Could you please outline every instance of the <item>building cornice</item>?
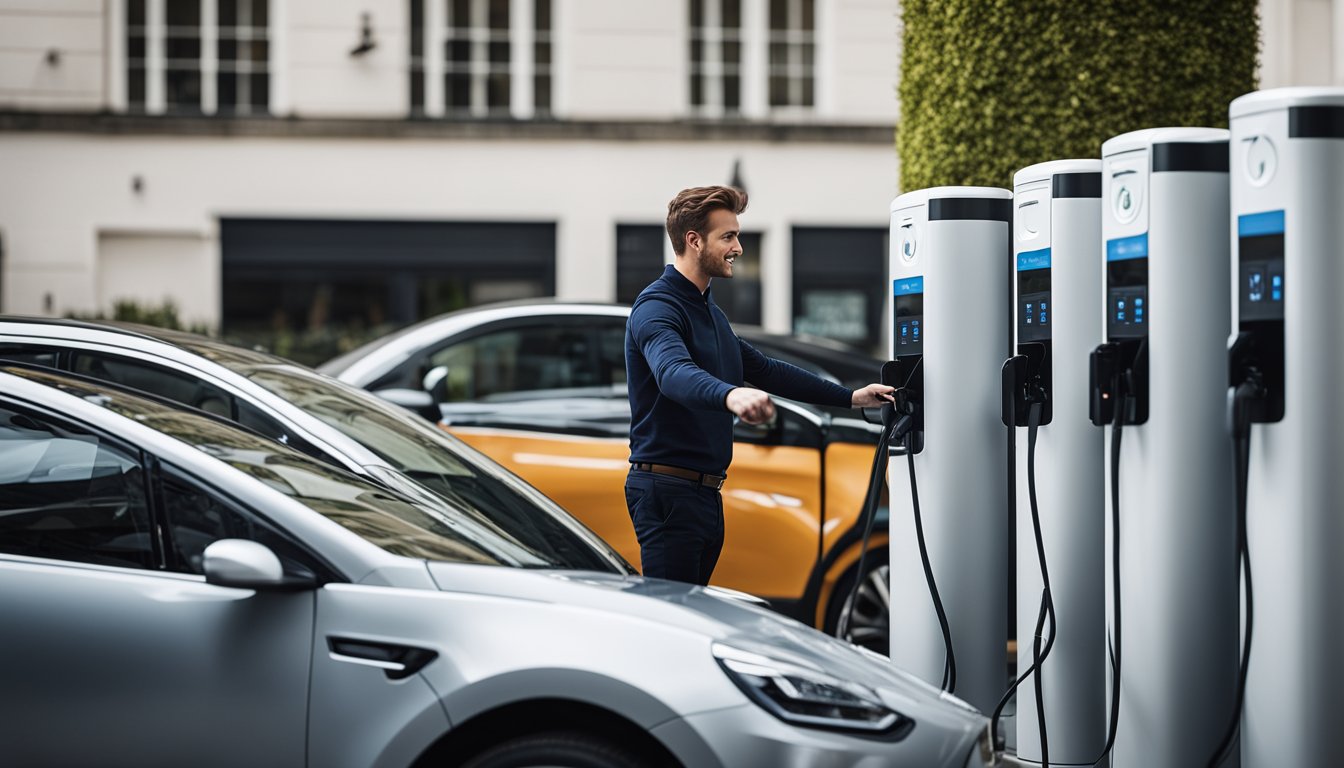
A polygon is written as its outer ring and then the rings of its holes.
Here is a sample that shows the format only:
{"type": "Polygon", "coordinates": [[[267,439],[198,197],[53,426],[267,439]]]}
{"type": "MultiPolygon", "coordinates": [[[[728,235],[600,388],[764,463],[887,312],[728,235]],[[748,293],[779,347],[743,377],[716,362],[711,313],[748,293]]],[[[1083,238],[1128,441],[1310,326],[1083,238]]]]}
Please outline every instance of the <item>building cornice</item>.
{"type": "Polygon", "coordinates": [[[750,142],[894,145],[894,125],[859,125],[804,123],[787,124],[726,121],[514,120],[500,119],[478,120],[307,118],[159,116],[112,113],[11,111],[0,109],[0,133],[63,133],[130,136],[429,139],[488,141],[492,140],[621,141],[750,142]]]}

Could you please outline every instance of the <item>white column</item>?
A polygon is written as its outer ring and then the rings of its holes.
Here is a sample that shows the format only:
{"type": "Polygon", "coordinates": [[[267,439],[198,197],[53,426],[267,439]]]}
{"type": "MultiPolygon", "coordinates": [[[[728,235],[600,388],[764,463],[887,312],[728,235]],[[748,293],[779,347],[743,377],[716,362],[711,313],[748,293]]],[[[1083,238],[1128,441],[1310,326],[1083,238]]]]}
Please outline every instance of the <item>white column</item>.
{"type": "Polygon", "coordinates": [[[269,107],[271,115],[281,117],[288,116],[294,111],[290,91],[289,66],[288,3],[284,0],[269,0],[268,11],[269,28],[267,32],[269,43],[269,53],[267,65],[269,72],[269,107]]]}
{"type": "Polygon", "coordinates": [[[817,116],[831,116],[836,113],[837,71],[839,41],[836,7],[836,3],[819,0],[814,5],[813,49],[814,53],[813,72],[814,111],[817,116]]]}
{"type": "Polygon", "coordinates": [[[146,0],[146,63],[147,77],[145,107],[148,114],[163,114],[166,110],[166,79],[165,75],[166,63],[166,23],[165,0],[146,0]]]}
{"type": "Polygon", "coordinates": [[[127,33],[125,0],[107,0],[105,11],[105,105],[111,112],[125,112],[128,107],[127,80],[127,33]]]}
{"type": "MultiPolygon", "coordinates": [[[[551,68],[552,78],[551,115],[556,118],[568,118],[570,111],[570,81],[574,71],[566,57],[569,47],[569,43],[577,34],[572,24],[571,0],[552,0],[551,16],[552,20],[551,41],[551,68]]],[[[583,0],[572,0],[577,3],[583,0]]]]}
{"type": "Polygon", "coordinates": [[[1344,0],[1332,0],[1332,35],[1331,46],[1332,68],[1332,85],[1344,85],[1344,0]]]}
{"type": "Polygon", "coordinates": [[[762,295],[762,326],[770,333],[792,334],[792,233],[788,222],[781,219],[771,223],[762,238],[761,271],[762,295]]]}
{"type": "Polygon", "coordinates": [[[535,109],[534,90],[534,12],[533,0],[510,0],[510,111],[513,118],[528,119],[533,118],[535,109]]]}
{"type": "Polygon", "coordinates": [[[1262,54],[1260,58],[1260,88],[1275,88],[1293,84],[1292,49],[1292,36],[1293,20],[1292,5],[1295,0],[1261,0],[1260,7],[1262,54]]]}
{"type": "MultiPolygon", "coordinates": [[[[470,53],[469,70],[471,74],[470,81],[470,111],[473,116],[484,116],[489,111],[487,84],[489,68],[489,37],[492,31],[489,25],[488,0],[470,0],[470,53]]],[[[459,20],[454,19],[454,25],[458,24],[459,20]]]]}
{"type": "MultiPolygon", "coordinates": [[[[215,114],[218,110],[217,76],[219,67],[218,48],[218,0],[201,0],[201,18],[200,35],[201,55],[200,59],[202,112],[208,115],[215,114]]],[[[235,0],[223,0],[223,2],[231,2],[235,0]]]]}
{"type": "Polygon", "coordinates": [[[769,24],[767,0],[742,0],[741,12],[742,16],[741,108],[743,117],[750,119],[765,119],[769,116],[768,97],[768,44],[769,24]]]}
{"type": "Polygon", "coordinates": [[[424,37],[423,68],[425,80],[425,115],[429,117],[442,117],[445,113],[445,96],[444,77],[446,25],[446,6],[444,0],[416,0],[425,4],[423,17],[424,29],[424,37]]]}

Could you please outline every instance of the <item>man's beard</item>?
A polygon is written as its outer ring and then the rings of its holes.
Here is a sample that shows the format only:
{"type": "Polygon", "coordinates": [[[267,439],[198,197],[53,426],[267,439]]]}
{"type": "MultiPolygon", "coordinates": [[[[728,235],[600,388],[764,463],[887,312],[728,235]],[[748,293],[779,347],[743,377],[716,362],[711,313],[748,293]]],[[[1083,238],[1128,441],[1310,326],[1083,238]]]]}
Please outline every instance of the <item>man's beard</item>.
{"type": "Polygon", "coordinates": [[[702,251],[699,255],[699,265],[702,272],[712,278],[732,279],[732,265],[726,259],[726,253],[722,255],[712,255],[707,251],[702,251]]]}

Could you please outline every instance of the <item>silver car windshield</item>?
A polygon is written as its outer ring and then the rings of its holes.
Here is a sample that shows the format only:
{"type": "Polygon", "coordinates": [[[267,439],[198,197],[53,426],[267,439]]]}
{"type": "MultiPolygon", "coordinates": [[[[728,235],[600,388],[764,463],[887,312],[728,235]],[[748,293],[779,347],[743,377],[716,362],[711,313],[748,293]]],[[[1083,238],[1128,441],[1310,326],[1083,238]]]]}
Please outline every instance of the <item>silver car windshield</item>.
{"type": "Polygon", "coordinates": [[[289,366],[242,366],[239,371],[261,386],[292,403],[373,452],[394,469],[531,550],[564,568],[628,572],[628,566],[605,542],[539,494],[502,471],[493,472],[460,460],[457,456],[474,454],[473,450],[429,424],[364,391],[341,385],[321,376],[289,366]]]}
{"type": "Polygon", "coordinates": [[[398,555],[439,561],[534,568],[569,567],[566,563],[552,561],[507,536],[496,527],[443,504],[428,504],[373,484],[347,472],[220,421],[90,383],[79,382],[41,371],[13,369],[9,371],[54,387],[126,417],[194,447],[251,476],[339,524],[381,548],[398,555]]]}

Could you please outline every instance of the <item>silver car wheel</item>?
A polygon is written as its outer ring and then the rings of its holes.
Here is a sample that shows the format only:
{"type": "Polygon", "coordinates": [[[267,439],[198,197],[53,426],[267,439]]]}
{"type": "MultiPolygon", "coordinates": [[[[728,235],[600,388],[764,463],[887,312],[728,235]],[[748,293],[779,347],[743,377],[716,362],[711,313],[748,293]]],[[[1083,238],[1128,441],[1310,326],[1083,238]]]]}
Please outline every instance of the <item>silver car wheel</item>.
{"type": "Polygon", "coordinates": [[[853,610],[851,614],[849,591],[845,591],[845,600],[836,624],[836,636],[884,655],[889,655],[890,594],[889,567],[885,562],[867,570],[855,596],[853,610]]]}

